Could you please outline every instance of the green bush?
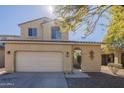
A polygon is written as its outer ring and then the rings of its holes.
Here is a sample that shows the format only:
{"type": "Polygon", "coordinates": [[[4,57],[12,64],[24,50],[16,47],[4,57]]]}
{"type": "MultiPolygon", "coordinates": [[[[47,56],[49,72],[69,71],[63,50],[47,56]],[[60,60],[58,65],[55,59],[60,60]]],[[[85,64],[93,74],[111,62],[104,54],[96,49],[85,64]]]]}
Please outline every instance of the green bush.
{"type": "Polygon", "coordinates": [[[77,61],[81,66],[81,55],[77,55],[77,61]]]}

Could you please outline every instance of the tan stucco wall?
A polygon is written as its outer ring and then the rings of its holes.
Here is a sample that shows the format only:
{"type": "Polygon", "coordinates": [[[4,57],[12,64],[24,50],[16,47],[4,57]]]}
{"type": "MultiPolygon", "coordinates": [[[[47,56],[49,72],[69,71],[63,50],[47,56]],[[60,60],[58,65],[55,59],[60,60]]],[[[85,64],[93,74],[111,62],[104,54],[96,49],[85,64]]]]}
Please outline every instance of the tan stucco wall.
{"type": "Polygon", "coordinates": [[[12,43],[6,43],[5,46],[5,67],[8,72],[14,72],[15,68],[14,66],[15,60],[16,57],[15,52],[20,51],[58,51],[63,52],[64,56],[63,60],[64,64],[64,72],[69,72],[73,71],[73,67],[72,69],[73,63],[73,49],[76,47],[80,47],[82,51],[82,67],[81,67],[84,72],[98,72],[100,71],[101,61],[101,52],[100,45],[80,45],[64,44],[60,44],[56,43],[52,44],[48,43],[40,44],[42,43],[16,43],[18,44],[12,43]],[[91,60],[90,56],[89,58],[89,53],[92,49],[94,52],[94,59],[91,60]],[[69,57],[67,57],[66,53],[69,52],[69,57]],[[7,54],[8,51],[10,51],[10,54],[7,54]]]}
{"type": "Polygon", "coordinates": [[[28,34],[28,28],[37,28],[37,37],[34,37],[34,39],[43,39],[43,29],[41,24],[39,23],[43,22],[41,20],[37,20],[37,21],[30,22],[20,25],[21,34],[21,38],[26,39],[33,39],[33,37],[29,37],[28,34]]]}
{"type": "MultiPolygon", "coordinates": [[[[55,26],[59,26],[56,24],[54,23],[56,22],[48,22],[50,23],[43,24],[43,30],[44,28],[43,35],[43,40],[52,40],[51,35],[52,35],[51,31],[51,27],[55,26]]],[[[69,37],[68,32],[61,32],[61,40],[66,41],[68,41],[68,35],[69,37]]]]}
{"type": "MultiPolygon", "coordinates": [[[[54,21],[42,24],[43,20],[44,20],[46,19],[43,19],[39,20],[33,21],[20,25],[21,33],[21,38],[24,39],[35,39],[48,40],[52,40],[51,35],[51,27],[54,26],[58,26],[54,21]],[[37,30],[37,35],[39,36],[32,38],[34,37],[29,37],[28,34],[28,28],[37,28],[38,32],[37,30]]],[[[63,33],[62,34],[61,40],[68,40],[68,32],[65,32],[63,33]]]]}
{"type": "Polygon", "coordinates": [[[4,48],[0,48],[0,67],[3,66],[4,66],[4,60],[5,54],[4,56],[5,52],[4,48]]]}
{"type": "Polygon", "coordinates": [[[81,67],[82,71],[87,72],[99,72],[101,68],[101,46],[95,45],[83,45],[79,46],[73,46],[73,49],[78,48],[80,48],[82,52],[82,59],[81,57],[82,62],[81,65],[82,63],[81,67]],[[94,53],[94,57],[92,60],[90,57],[90,51],[93,51],[94,53]]]}

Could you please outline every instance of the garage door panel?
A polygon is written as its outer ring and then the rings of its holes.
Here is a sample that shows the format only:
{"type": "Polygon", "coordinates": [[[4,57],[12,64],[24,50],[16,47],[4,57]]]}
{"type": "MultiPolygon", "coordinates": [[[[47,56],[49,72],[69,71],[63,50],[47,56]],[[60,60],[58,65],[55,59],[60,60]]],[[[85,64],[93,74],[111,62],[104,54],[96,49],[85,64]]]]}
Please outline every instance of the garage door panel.
{"type": "Polygon", "coordinates": [[[61,72],[63,70],[59,69],[62,67],[56,67],[58,68],[54,67],[49,67],[49,70],[48,67],[39,67],[35,66],[37,67],[31,66],[33,67],[26,66],[25,66],[18,68],[18,70],[16,71],[23,72],[61,72]],[[19,69],[22,68],[24,69],[19,69]]]}
{"type": "Polygon", "coordinates": [[[60,52],[17,52],[16,55],[16,71],[27,72],[58,72],[63,71],[63,59],[62,61],[63,57],[63,54],[60,52]]]}

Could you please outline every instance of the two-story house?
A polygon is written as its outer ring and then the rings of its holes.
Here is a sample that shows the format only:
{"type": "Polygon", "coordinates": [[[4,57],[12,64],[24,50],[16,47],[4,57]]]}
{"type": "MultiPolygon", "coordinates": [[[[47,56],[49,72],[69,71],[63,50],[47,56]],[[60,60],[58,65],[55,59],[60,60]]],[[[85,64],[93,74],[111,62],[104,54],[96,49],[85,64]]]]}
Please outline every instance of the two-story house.
{"type": "Polygon", "coordinates": [[[53,20],[49,18],[45,17],[41,18],[26,22],[19,24],[20,30],[21,30],[21,34],[20,38],[16,39],[10,39],[5,41],[5,67],[6,71],[11,72],[58,72],[71,72],[75,70],[74,65],[75,63],[78,64],[78,62],[73,62],[75,61],[74,57],[77,51],[79,55],[80,53],[80,64],[79,69],[85,72],[98,72],[100,71],[101,61],[101,43],[97,42],[83,42],[69,41],[68,36],[69,36],[68,32],[64,32],[60,31],[57,20],[53,20]]]}
{"type": "Polygon", "coordinates": [[[53,21],[49,18],[45,17],[42,18],[26,22],[19,24],[21,31],[21,38],[24,39],[32,39],[47,40],[51,40],[49,41],[53,40],[51,41],[57,40],[64,41],[68,41],[68,32],[66,33],[62,33],[60,30],[59,25],[58,27],[58,23],[57,21],[53,21]]]}

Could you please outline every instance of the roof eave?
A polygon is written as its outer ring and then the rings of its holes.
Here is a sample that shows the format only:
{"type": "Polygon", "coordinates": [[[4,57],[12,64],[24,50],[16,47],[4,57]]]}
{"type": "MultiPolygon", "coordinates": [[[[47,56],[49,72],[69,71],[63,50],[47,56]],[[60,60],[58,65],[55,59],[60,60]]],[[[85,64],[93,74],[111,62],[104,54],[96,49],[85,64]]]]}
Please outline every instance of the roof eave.
{"type": "Polygon", "coordinates": [[[20,26],[24,24],[28,23],[39,20],[45,18],[50,19],[52,18],[46,17],[41,17],[43,18],[39,18],[28,21],[18,24],[18,26],[20,26]]]}

